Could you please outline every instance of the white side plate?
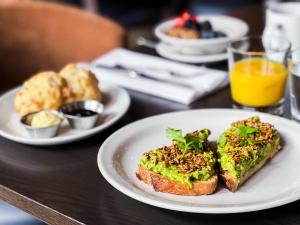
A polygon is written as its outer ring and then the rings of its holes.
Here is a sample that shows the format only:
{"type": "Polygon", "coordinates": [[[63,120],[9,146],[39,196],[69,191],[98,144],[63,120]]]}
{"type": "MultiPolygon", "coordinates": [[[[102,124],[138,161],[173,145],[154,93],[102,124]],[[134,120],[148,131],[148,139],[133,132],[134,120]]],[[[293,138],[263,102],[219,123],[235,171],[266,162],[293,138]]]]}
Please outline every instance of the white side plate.
{"type": "Polygon", "coordinates": [[[20,122],[20,115],[17,114],[14,109],[14,99],[16,94],[20,88],[16,88],[6,93],[0,97],[0,135],[8,139],[18,142],[26,144],[35,145],[55,145],[67,143],[79,140],[90,136],[107,128],[113,124],[123,116],[126,112],[130,104],[130,98],[128,94],[125,90],[118,87],[109,83],[101,82],[101,89],[103,96],[104,112],[99,118],[96,127],[88,130],[77,130],[71,129],[66,120],[62,124],[60,128],[59,133],[56,137],[51,138],[39,139],[33,139],[29,136],[27,132],[20,122]]]}
{"type": "Polygon", "coordinates": [[[148,118],[135,122],[124,127],[112,134],[102,145],[98,154],[98,166],[102,174],[109,183],[117,189],[127,195],[139,201],[155,206],[168,209],[188,212],[201,213],[232,213],[254,211],[270,208],[286,204],[300,199],[300,165],[299,161],[300,157],[299,143],[300,125],[292,121],[279,117],[262,113],[255,113],[247,111],[224,109],[208,109],[206,110],[197,110],[169,113],[148,118]],[[283,138],[285,143],[283,149],[259,171],[252,177],[236,192],[232,193],[226,189],[220,184],[215,194],[204,196],[178,196],[170,194],[155,192],[153,188],[143,183],[136,178],[135,173],[140,157],[144,152],[171,142],[165,136],[165,129],[169,127],[181,129],[185,132],[191,131],[203,128],[208,128],[213,132],[209,139],[213,141],[217,140],[220,134],[228,128],[231,122],[253,116],[254,114],[259,115],[263,121],[274,124],[279,131],[283,138]]]}

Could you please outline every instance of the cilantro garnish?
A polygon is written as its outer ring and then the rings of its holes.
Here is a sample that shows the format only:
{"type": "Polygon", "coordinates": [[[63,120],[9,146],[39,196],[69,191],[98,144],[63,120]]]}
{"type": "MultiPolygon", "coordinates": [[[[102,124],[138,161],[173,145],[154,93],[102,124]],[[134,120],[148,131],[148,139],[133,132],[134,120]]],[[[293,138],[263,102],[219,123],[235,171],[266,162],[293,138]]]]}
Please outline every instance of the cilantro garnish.
{"type": "Polygon", "coordinates": [[[178,130],[171,128],[167,128],[166,133],[168,138],[172,138],[172,139],[181,143],[187,144],[186,143],[186,141],[182,133],[182,130],[178,130]]]}
{"type": "Polygon", "coordinates": [[[204,140],[203,140],[199,137],[191,135],[189,135],[183,136],[182,131],[183,130],[178,130],[171,128],[167,128],[166,133],[166,134],[168,138],[172,138],[172,140],[176,142],[176,144],[179,148],[183,150],[182,154],[182,158],[185,155],[188,150],[202,150],[203,148],[204,140]]]}
{"type": "Polygon", "coordinates": [[[241,137],[245,138],[250,134],[252,134],[256,132],[257,130],[258,129],[251,127],[242,125],[238,125],[240,126],[237,126],[234,132],[235,134],[240,136],[241,137]]]}
{"type": "Polygon", "coordinates": [[[195,136],[186,136],[185,139],[188,146],[189,148],[190,146],[190,149],[200,150],[203,149],[203,145],[204,141],[199,137],[195,136]]]}
{"type": "Polygon", "coordinates": [[[242,138],[243,138],[243,143],[246,144],[255,144],[258,143],[254,140],[251,140],[251,138],[249,138],[249,135],[254,133],[257,132],[257,128],[255,128],[243,125],[238,125],[235,130],[234,133],[242,138]]]}

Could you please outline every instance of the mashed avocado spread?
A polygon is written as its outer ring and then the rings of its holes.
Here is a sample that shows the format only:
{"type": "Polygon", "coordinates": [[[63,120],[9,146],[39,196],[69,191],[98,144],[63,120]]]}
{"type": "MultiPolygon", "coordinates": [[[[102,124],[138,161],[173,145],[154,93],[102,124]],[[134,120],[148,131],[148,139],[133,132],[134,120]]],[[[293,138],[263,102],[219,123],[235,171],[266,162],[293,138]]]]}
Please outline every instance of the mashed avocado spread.
{"type": "Polygon", "coordinates": [[[143,154],[140,160],[140,165],[152,171],[170,179],[176,181],[186,184],[192,187],[192,183],[196,181],[206,181],[216,174],[215,167],[216,160],[207,138],[211,132],[207,129],[190,133],[183,136],[182,131],[169,128],[167,131],[167,136],[172,138],[172,146],[165,146],[155,149],[143,154]]]}
{"type": "Polygon", "coordinates": [[[261,123],[259,117],[255,116],[250,118],[233,123],[229,129],[221,135],[218,141],[217,146],[218,160],[221,166],[221,170],[226,170],[233,176],[237,178],[241,177],[250,169],[256,165],[271,154],[274,148],[280,148],[280,136],[276,129],[272,125],[268,123],[261,123]]]}

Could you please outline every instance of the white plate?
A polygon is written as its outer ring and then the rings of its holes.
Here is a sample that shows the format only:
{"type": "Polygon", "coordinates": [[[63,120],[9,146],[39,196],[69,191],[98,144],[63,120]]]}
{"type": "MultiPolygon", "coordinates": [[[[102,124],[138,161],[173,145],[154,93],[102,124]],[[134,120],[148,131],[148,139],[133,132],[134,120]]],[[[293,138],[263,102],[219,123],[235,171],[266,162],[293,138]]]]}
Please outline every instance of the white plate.
{"type": "Polygon", "coordinates": [[[0,101],[0,135],[8,139],[18,142],[26,144],[35,145],[54,145],[67,143],[79,140],[90,136],[96,133],[101,131],[110,126],[122,117],[126,112],[129,106],[130,102],[130,98],[128,94],[125,90],[105,82],[101,82],[101,89],[103,93],[103,97],[104,111],[102,115],[97,122],[97,126],[91,129],[82,131],[78,130],[71,129],[66,120],[62,124],[60,128],[59,133],[56,137],[51,138],[39,139],[34,139],[30,138],[27,132],[20,122],[20,115],[15,112],[14,107],[14,99],[16,94],[20,87],[14,89],[1,96],[0,101]]]}
{"type": "Polygon", "coordinates": [[[181,62],[190,63],[206,63],[222,61],[226,60],[228,55],[227,52],[214,54],[194,55],[183,54],[182,52],[178,51],[178,49],[174,48],[168,44],[161,42],[156,45],[156,50],[159,55],[163,57],[181,62]]]}
{"type": "Polygon", "coordinates": [[[231,122],[253,116],[254,112],[226,109],[208,109],[206,110],[197,110],[169,113],[148,118],[135,122],[124,127],[112,134],[102,145],[99,151],[97,160],[99,169],[107,181],[118,190],[131,197],[142,202],[155,206],[168,209],[188,212],[201,213],[234,213],[260,210],[275,207],[295,201],[300,198],[300,165],[299,161],[300,157],[299,142],[300,126],[296,123],[283,118],[261,113],[254,113],[259,115],[262,120],[274,124],[281,134],[285,142],[284,149],[280,152],[259,171],[252,177],[236,192],[232,194],[220,184],[216,193],[206,196],[178,196],[170,194],[155,192],[153,188],[143,183],[136,178],[135,173],[140,157],[144,152],[171,142],[165,136],[165,128],[170,127],[181,129],[185,132],[203,128],[211,128],[212,134],[210,140],[217,140],[220,134],[228,128],[231,122]]]}

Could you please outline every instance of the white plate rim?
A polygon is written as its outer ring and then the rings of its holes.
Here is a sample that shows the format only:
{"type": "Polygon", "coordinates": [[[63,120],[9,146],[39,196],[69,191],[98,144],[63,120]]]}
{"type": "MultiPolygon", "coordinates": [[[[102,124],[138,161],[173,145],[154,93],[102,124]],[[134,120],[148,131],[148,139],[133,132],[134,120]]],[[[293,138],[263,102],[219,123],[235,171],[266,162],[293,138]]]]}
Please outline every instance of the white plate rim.
{"type": "Polygon", "coordinates": [[[272,201],[268,203],[253,204],[249,206],[239,206],[228,208],[214,208],[204,207],[198,208],[181,206],[159,201],[144,197],[138,194],[123,186],[109,175],[102,160],[106,145],[108,145],[111,140],[116,138],[117,135],[127,129],[130,129],[139,123],[143,123],[143,121],[151,120],[155,120],[157,117],[166,116],[179,113],[183,113],[193,111],[217,111],[221,112],[224,111],[228,112],[233,111],[243,113],[248,116],[250,113],[254,113],[259,116],[262,115],[270,117],[279,119],[291,124],[292,126],[296,126],[298,130],[300,125],[293,121],[286,118],[271,115],[266,113],[256,112],[246,110],[230,109],[210,108],[208,109],[197,109],[175,112],[166,113],[158,115],[152,116],[142,119],[138,120],[123,127],[111,134],[103,143],[100,147],[97,157],[97,162],[98,168],[103,177],[115,188],[124,194],[134,199],[149,205],[155,206],[161,208],[177,211],[193,213],[221,214],[237,213],[257,211],[276,207],[291,203],[300,199],[300,190],[297,195],[287,196],[287,197],[272,201]]]}
{"type": "MultiPolygon", "coordinates": [[[[113,118],[107,122],[102,124],[101,125],[85,131],[81,133],[74,134],[67,136],[60,136],[62,137],[57,136],[53,138],[39,139],[34,139],[23,137],[13,135],[6,132],[0,127],[0,136],[13,141],[24,144],[40,146],[47,146],[64,144],[69,143],[74,141],[78,141],[91,136],[111,126],[124,116],[128,109],[130,105],[130,96],[126,90],[108,82],[101,81],[101,85],[103,84],[113,89],[117,89],[124,98],[125,102],[126,102],[124,108],[120,109],[119,113],[113,118]]],[[[13,93],[20,89],[20,86],[19,86],[7,91],[0,96],[0,101],[6,98],[13,93]]]]}
{"type": "Polygon", "coordinates": [[[157,44],[155,48],[157,53],[161,56],[169,59],[181,62],[190,63],[207,63],[223,61],[227,59],[228,57],[228,53],[226,52],[209,54],[197,55],[186,55],[179,53],[168,51],[165,46],[166,44],[162,42],[161,42],[157,44]]]}

